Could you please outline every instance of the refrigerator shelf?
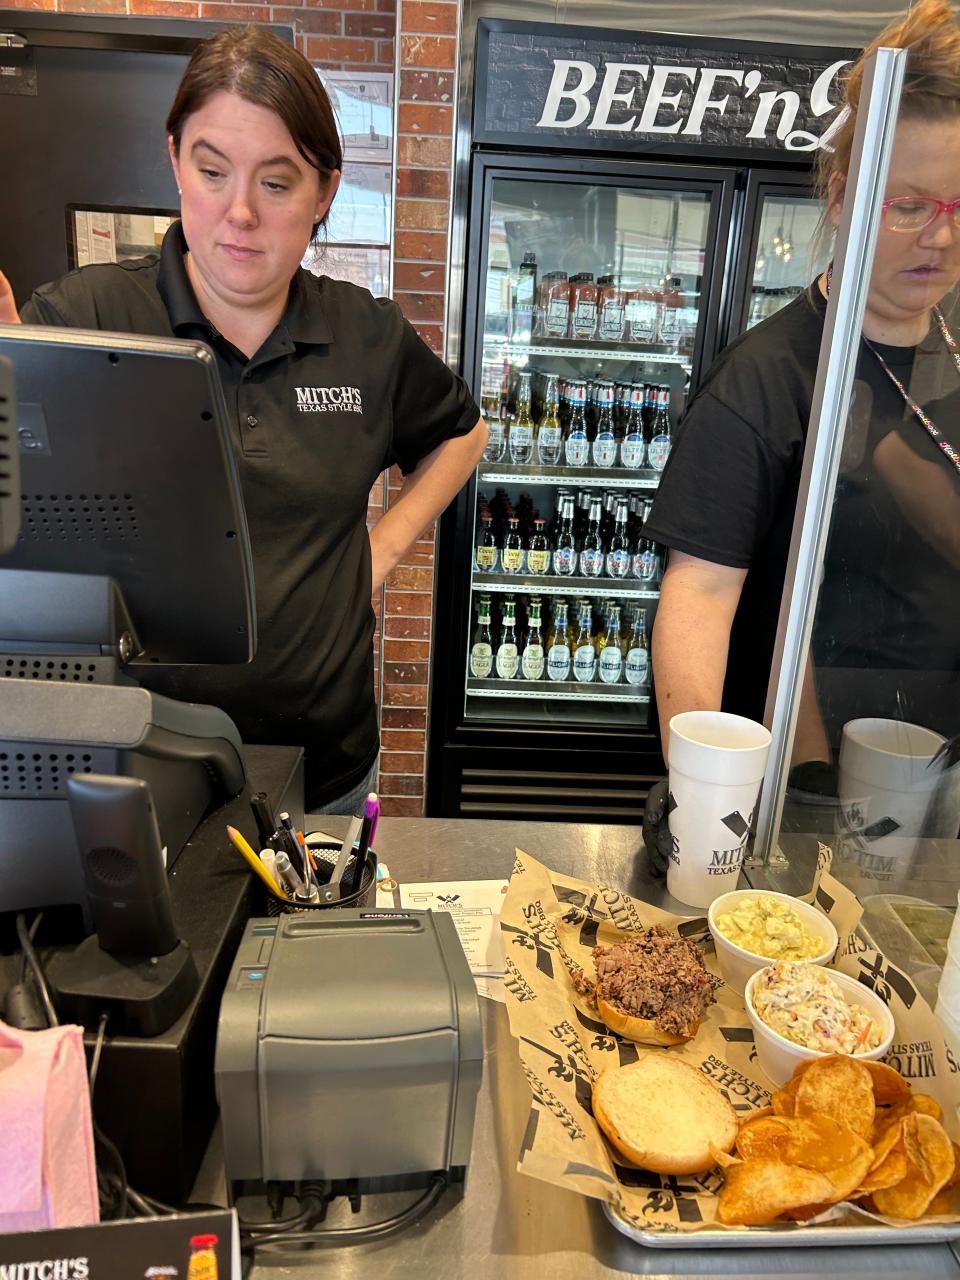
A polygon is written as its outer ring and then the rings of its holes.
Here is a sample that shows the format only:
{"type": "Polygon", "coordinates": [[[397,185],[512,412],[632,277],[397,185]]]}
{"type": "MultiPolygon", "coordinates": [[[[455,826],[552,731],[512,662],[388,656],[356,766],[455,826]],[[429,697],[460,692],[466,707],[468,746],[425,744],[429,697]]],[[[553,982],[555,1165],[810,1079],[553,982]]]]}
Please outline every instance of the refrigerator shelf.
{"type": "Polygon", "coordinates": [[[596,682],[586,684],[575,681],[524,680],[478,679],[470,676],[467,681],[467,694],[481,697],[500,698],[532,698],[551,701],[574,701],[648,704],[650,700],[649,690],[627,684],[606,685],[596,682]]]}
{"type": "Polygon", "coordinates": [[[511,343],[501,336],[486,335],[483,340],[484,348],[497,347],[504,357],[511,359],[540,356],[621,361],[654,364],[678,365],[688,373],[693,369],[689,358],[666,347],[632,344],[612,345],[563,339],[544,340],[535,338],[528,343],[511,343]]]}
{"type": "Polygon", "coordinates": [[[549,466],[531,464],[481,463],[478,468],[478,476],[481,481],[507,483],[519,481],[554,486],[566,485],[575,480],[603,481],[622,489],[657,489],[661,473],[646,468],[636,469],[620,468],[549,466]]]}
{"type": "Polygon", "coordinates": [[[618,580],[577,576],[564,577],[516,574],[500,574],[475,572],[472,577],[473,590],[483,590],[500,593],[517,593],[544,595],[568,596],[574,593],[596,597],[655,600],[659,598],[659,589],[633,585],[637,579],[618,580]]]}

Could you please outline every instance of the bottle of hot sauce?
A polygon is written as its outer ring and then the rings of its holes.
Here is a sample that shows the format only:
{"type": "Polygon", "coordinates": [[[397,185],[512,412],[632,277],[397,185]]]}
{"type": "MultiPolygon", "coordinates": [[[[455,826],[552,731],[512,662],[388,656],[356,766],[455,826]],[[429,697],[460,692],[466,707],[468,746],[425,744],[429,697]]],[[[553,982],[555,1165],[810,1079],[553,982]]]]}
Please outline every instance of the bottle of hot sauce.
{"type": "Polygon", "coordinates": [[[599,291],[592,273],[582,272],[571,277],[569,283],[569,325],[568,334],[571,339],[588,340],[595,338],[597,329],[599,291]]]}

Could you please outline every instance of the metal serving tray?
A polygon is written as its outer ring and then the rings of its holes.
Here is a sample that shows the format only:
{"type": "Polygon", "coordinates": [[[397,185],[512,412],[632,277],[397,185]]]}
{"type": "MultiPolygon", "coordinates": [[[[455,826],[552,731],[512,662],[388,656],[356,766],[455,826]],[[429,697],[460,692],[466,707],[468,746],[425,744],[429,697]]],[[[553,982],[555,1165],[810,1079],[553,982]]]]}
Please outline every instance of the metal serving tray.
{"type": "Polygon", "coordinates": [[[806,1226],[784,1223],[769,1226],[681,1231],[668,1231],[638,1228],[621,1215],[615,1206],[605,1202],[604,1211],[608,1219],[617,1230],[635,1242],[649,1247],[667,1249],[768,1248],[786,1245],[790,1247],[857,1246],[946,1243],[960,1238],[960,1223],[922,1224],[900,1227],[864,1221],[806,1226]]]}

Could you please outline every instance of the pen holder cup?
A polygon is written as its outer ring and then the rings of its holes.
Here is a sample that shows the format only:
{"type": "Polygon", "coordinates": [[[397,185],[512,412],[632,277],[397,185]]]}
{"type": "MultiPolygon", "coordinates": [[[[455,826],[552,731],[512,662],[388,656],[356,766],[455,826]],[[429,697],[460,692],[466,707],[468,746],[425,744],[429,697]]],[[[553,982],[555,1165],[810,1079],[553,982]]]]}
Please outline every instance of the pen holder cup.
{"type": "MultiPolygon", "coordinates": [[[[287,899],[278,897],[264,888],[267,915],[279,915],[291,913],[303,913],[334,908],[367,906],[375,900],[377,856],[373,848],[368,849],[360,887],[355,892],[344,895],[333,901],[324,901],[322,897],[324,886],[328,884],[334,869],[341,845],[331,842],[309,843],[310,850],[314,857],[322,900],[314,904],[299,904],[287,899]]],[[[344,881],[351,883],[353,876],[353,861],[347,865],[344,881]]]]}

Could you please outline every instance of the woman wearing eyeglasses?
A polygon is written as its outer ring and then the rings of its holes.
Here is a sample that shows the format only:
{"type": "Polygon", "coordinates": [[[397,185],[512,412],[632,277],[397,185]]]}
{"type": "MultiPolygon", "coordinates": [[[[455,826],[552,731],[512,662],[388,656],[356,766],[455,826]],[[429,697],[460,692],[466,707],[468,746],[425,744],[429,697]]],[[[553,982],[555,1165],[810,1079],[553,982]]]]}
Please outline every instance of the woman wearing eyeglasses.
{"type": "MultiPolygon", "coordinates": [[[[867,305],[850,423],[846,434],[831,534],[794,761],[831,763],[842,723],[858,714],[917,720],[950,736],[957,732],[960,649],[960,358],[953,292],[960,275],[960,33],[946,0],[920,0],[905,19],[882,32],[852,70],[847,85],[848,117],[821,157],[821,183],[833,227],[841,215],[865,60],[875,47],[910,47],[909,60],[867,305]]],[[[682,710],[720,708],[762,720],[830,282],[829,270],[789,306],[726,348],[705,378],[681,426],[646,532],[671,550],[653,637],[654,672],[665,750],[669,718],[682,710]]]]}

